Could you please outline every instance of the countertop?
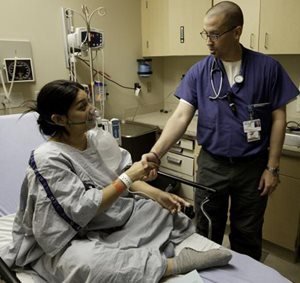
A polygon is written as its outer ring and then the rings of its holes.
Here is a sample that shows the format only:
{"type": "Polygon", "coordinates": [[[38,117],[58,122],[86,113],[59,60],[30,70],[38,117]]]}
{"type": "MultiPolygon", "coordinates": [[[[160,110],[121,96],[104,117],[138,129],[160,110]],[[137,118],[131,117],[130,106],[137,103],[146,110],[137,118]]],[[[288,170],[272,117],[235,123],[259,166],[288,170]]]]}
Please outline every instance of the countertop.
{"type": "MultiPolygon", "coordinates": [[[[165,113],[157,111],[158,112],[153,112],[145,114],[135,116],[133,120],[133,121],[146,124],[158,126],[161,130],[163,129],[167,121],[172,114],[174,112],[169,111],[168,113],[165,113]]],[[[196,137],[197,121],[197,117],[194,117],[188,127],[185,133],[185,135],[195,138],[196,137]]]]}
{"type": "MultiPolygon", "coordinates": [[[[172,114],[173,112],[164,113],[157,111],[158,112],[153,112],[145,114],[135,116],[133,120],[133,121],[141,123],[146,124],[157,126],[162,130],[164,127],[168,119],[172,114]]],[[[286,155],[298,157],[300,157],[300,147],[284,145],[282,153],[286,155]]],[[[192,120],[185,133],[185,135],[194,138],[196,137],[197,121],[197,117],[194,117],[192,120]]]]}

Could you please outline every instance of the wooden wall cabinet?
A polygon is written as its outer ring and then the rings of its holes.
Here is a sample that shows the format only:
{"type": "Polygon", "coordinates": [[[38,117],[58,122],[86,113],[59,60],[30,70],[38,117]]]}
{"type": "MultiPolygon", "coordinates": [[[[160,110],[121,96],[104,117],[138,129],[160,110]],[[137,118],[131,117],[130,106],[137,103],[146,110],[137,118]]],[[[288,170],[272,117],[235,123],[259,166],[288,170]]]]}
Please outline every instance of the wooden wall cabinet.
{"type": "Polygon", "coordinates": [[[142,0],[141,6],[142,22],[142,54],[144,57],[161,56],[195,55],[208,55],[208,50],[205,41],[201,38],[200,33],[203,28],[203,18],[206,12],[211,6],[211,0],[142,0]]]}
{"type": "Polygon", "coordinates": [[[300,176],[299,172],[300,164],[300,157],[297,157],[284,155],[281,157],[280,176],[280,180],[281,182],[274,193],[269,197],[268,204],[265,215],[263,238],[269,241],[296,253],[299,251],[300,242],[300,176]]]}
{"type": "MultiPolygon", "coordinates": [[[[300,54],[300,42],[299,21],[300,1],[290,0],[231,0],[240,6],[243,11],[244,17],[244,29],[241,38],[241,43],[247,48],[267,54],[300,54]]],[[[214,5],[222,0],[213,0],[214,5]]]]}

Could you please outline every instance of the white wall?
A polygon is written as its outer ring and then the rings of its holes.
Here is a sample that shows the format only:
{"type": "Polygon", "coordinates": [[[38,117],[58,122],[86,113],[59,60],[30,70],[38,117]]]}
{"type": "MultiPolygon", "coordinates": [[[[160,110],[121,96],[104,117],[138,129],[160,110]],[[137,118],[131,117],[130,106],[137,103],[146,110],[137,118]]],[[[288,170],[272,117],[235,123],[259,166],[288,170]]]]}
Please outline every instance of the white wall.
{"type": "MultiPolygon", "coordinates": [[[[86,4],[90,12],[102,5],[106,10],[106,16],[102,17],[95,15],[92,20],[91,25],[104,30],[105,40],[105,72],[110,75],[113,80],[125,86],[133,87],[134,82],[139,82],[144,90],[141,96],[135,98],[134,91],[121,88],[114,84],[107,82],[108,97],[106,111],[108,118],[115,117],[123,118],[136,112],[153,111],[162,107],[163,102],[161,76],[161,63],[157,60],[153,61],[154,74],[151,78],[152,86],[151,92],[147,93],[144,87],[149,79],[140,79],[137,73],[137,64],[136,59],[141,58],[141,47],[140,0],[125,1],[121,0],[42,0],[14,0],[6,1],[2,0],[0,22],[1,30],[0,39],[9,39],[30,40],[32,47],[34,65],[36,76],[36,82],[15,84],[11,98],[15,100],[14,93],[21,93],[25,100],[34,99],[38,90],[46,83],[55,79],[68,79],[68,72],[65,66],[63,32],[61,7],[71,8],[81,13],[81,5],[86,4]]],[[[83,64],[78,64],[80,83],[89,83],[89,68],[83,64]]],[[[7,111],[0,110],[0,114],[23,112],[21,107],[7,111]]],[[[83,22],[80,18],[75,16],[75,26],[84,26],[83,22]]],[[[0,92],[4,92],[1,87],[0,92]]]]}
{"type": "MultiPolygon", "coordinates": [[[[133,90],[127,90],[119,87],[113,83],[107,82],[108,86],[107,90],[109,94],[106,106],[107,118],[115,117],[124,118],[139,114],[155,111],[163,108],[174,108],[178,101],[173,98],[172,94],[179,82],[181,77],[194,62],[198,61],[202,57],[180,57],[152,58],[153,75],[148,78],[140,78],[137,74],[137,64],[136,59],[141,58],[141,25],[140,0],[101,0],[12,0],[6,1],[2,0],[0,23],[1,28],[0,39],[26,39],[31,41],[36,78],[36,82],[30,83],[15,84],[13,92],[22,93],[25,99],[34,99],[38,90],[46,83],[55,79],[68,79],[68,72],[65,65],[61,7],[71,8],[80,12],[82,4],[86,4],[91,12],[98,6],[104,6],[108,15],[103,17],[93,16],[92,26],[103,29],[105,37],[105,71],[110,75],[112,79],[125,86],[133,87],[134,82],[139,82],[142,86],[142,94],[135,98],[133,90]]],[[[294,56],[283,56],[274,56],[286,69],[294,81],[298,86],[300,81],[300,55],[294,56]]],[[[87,67],[79,63],[79,77],[81,83],[89,83],[89,71],[87,67]]],[[[300,113],[296,113],[296,102],[292,102],[287,106],[289,118],[300,120],[300,113]]],[[[0,110],[0,114],[6,114],[10,112],[23,112],[22,107],[8,111],[0,110]]],[[[77,26],[82,26],[83,22],[75,16],[77,26]]],[[[4,91],[0,88],[0,93],[4,91]]]]}

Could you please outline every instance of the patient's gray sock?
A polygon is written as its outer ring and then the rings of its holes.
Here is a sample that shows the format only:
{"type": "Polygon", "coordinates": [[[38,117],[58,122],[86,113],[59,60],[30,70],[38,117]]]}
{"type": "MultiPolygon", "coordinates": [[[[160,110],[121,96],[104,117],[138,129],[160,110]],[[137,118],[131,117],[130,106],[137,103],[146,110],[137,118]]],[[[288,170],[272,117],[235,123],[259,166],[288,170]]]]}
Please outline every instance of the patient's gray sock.
{"type": "Polygon", "coordinates": [[[179,254],[178,256],[174,257],[174,274],[184,274],[189,272],[195,269],[201,270],[212,267],[222,266],[227,264],[230,260],[232,256],[229,250],[223,249],[214,249],[206,251],[198,251],[188,248],[184,248],[179,254]]]}

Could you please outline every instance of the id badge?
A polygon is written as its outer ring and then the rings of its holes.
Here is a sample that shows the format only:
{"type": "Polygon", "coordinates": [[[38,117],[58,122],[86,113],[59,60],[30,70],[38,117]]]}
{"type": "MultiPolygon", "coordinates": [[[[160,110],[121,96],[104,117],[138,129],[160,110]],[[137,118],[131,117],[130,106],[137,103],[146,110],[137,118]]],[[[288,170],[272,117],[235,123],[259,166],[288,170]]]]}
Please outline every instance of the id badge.
{"type": "Polygon", "coordinates": [[[261,122],[261,120],[259,119],[254,119],[252,120],[248,120],[243,122],[243,127],[245,134],[246,132],[247,141],[250,142],[256,141],[260,140],[261,122]]]}

